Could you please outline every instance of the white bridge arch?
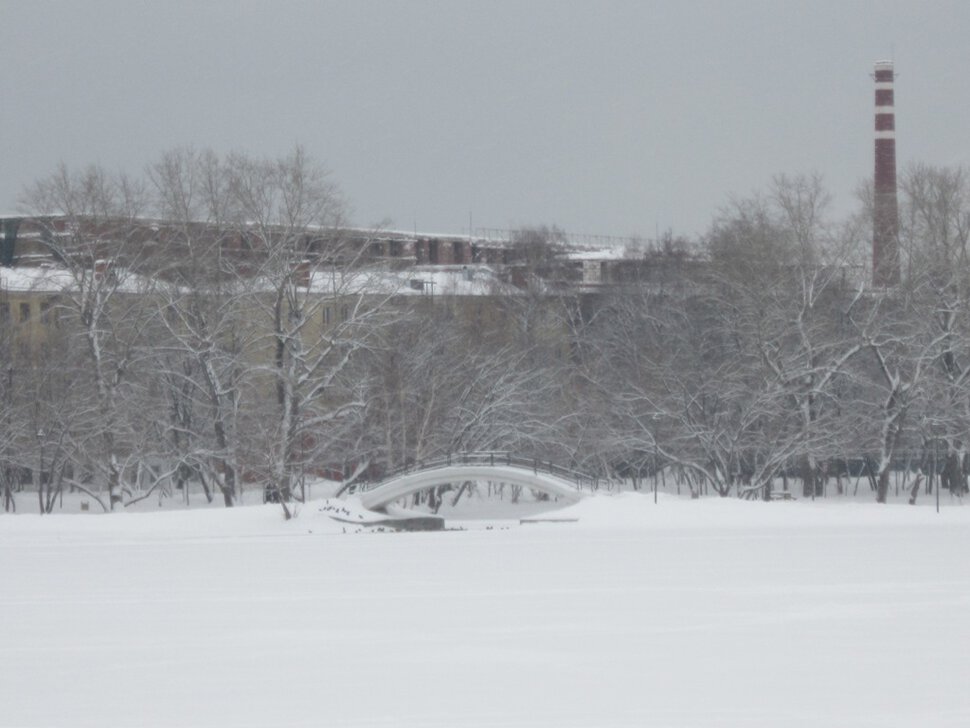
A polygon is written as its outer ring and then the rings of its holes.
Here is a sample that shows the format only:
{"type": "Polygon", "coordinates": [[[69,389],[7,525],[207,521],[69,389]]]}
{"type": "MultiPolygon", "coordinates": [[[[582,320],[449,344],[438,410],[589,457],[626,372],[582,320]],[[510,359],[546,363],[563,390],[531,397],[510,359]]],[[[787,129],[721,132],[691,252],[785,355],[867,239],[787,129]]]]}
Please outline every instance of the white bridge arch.
{"type": "Polygon", "coordinates": [[[440,461],[422,468],[392,476],[386,480],[358,492],[363,507],[372,510],[380,510],[399,499],[428,488],[449,483],[461,483],[467,481],[494,481],[531,488],[568,503],[576,502],[583,497],[581,487],[584,481],[593,483],[588,477],[546,464],[533,463],[529,466],[525,460],[514,460],[504,455],[499,458],[489,455],[467,454],[454,461],[440,461]]]}

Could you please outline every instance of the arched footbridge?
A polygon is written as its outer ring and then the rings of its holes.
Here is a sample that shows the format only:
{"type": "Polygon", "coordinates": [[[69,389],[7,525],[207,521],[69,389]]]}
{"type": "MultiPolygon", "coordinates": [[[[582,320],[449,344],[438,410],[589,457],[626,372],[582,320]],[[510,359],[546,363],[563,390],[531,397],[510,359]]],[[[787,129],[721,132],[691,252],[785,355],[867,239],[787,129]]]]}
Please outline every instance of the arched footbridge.
{"type": "Polygon", "coordinates": [[[595,479],[578,472],[549,462],[517,457],[504,453],[463,453],[443,459],[419,464],[391,474],[379,482],[359,484],[356,490],[364,507],[371,510],[380,510],[399,499],[428,488],[451,483],[456,484],[468,481],[491,481],[531,488],[570,503],[575,502],[583,497],[583,489],[595,487],[595,479]]]}

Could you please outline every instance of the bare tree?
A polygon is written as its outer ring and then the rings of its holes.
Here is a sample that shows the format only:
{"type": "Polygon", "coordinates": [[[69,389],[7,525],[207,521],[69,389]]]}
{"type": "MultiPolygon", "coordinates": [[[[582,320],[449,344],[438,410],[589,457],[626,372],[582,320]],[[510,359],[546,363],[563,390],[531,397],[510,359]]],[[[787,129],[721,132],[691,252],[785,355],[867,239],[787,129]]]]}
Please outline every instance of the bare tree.
{"type": "Polygon", "coordinates": [[[18,441],[23,439],[23,429],[26,418],[21,409],[22,401],[17,395],[21,390],[19,379],[23,369],[15,367],[15,325],[11,316],[10,303],[5,290],[0,290],[0,354],[0,359],[5,363],[0,373],[0,402],[2,402],[2,417],[0,417],[0,497],[5,512],[12,512],[16,511],[15,489],[19,474],[18,441]]]}
{"type": "Polygon", "coordinates": [[[914,164],[900,177],[902,194],[900,236],[907,263],[906,287],[913,292],[911,299],[916,319],[933,333],[928,335],[939,347],[935,354],[935,364],[927,373],[926,393],[927,405],[920,422],[924,438],[930,442],[943,442],[946,454],[942,476],[944,485],[954,493],[962,494],[968,489],[964,461],[968,445],[966,433],[970,427],[970,350],[967,343],[970,332],[970,274],[968,270],[968,240],[970,236],[970,177],[964,167],[938,168],[914,164]]]}
{"type": "Polygon", "coordinates": [[[268,444],[264,466],[272,497],[279,499],[288,518],[293,514],[288,502],[309,458],[320,458],[335,441],[335,431],[349,417],[363,410],[367,394],[349,373],[354,360],[373,345],[391,295],[379,287],[372,272],[361,267],[367,248],[366,242],[341,235],[343,203],[336,186],[329,181],[327,172],[298,148],[290,155],[278,160],[256,160],[236,154],[227,161],[231,209],[237,235],[253,253],[252,292],[249,301],[257,330],[266,332],[256,350],[269,361],[259,368],[275,392],[275,418],[253,422],[268,444]]]}
{"type": "MultiPolygon", "coordinates": [[[[680,274],[686,283],[677,288],[658,283],[659,275],[629,280],[601,313],[603,337],[598,346],[606,354],[598,380],[607,382],[615,403],[612,410],[617,446],[645,461],[652,457],[677,466],[722,495],[764,493],[777,472],[801,461],[807,495],[815,490],[821,470],[819,465],[839,437],[835,384],[847,375],[848,363],[862,347],[841,324],[841,316],[857,295],[847,280],[838,237],[825,223],[825,195],[817,177],[776,178],[769,196],[738,200],[717,219],[708,237],[708,257],[680,274]]],[[[667,255],[667,267],[683,266],[683,260],[667,255]]]]}
{"type": "Polygon", "coordinates": [[[238,461],[239,449],[238,412],[242,402],[249,344],[245,322],[247,288],[245,279],[234,269],[232,260],[224,258],[224,251],[238,234],[229,221],[230,179],[226,165],[212,152],[183,149],[170,151],[148,170],[159,214],[166,220],[166,246],[173,253],[161,267],[156,324],[166,334],[154,347],[170,402],[171,426],[168,433],[178,465],[176,473],[182,487],[188,487],[189,475],[197,475],[208,497],[210,482],[221,492],[225,506],[232,506],[239,496],[238,461]]]}
{"type": "Polygon", "coordinates": [[[94,166],[74,173],[62,166],[57,172],[26,190],[23,204],[44,232],[44,245],[66,271],[69,278],[59,297],[59,307],[83,340],[83,365],[90,378],[92,401],[88,430],[91,438],[84,444],[88,454],[98,453],[92,462],[107,483],[110,509],[124,503],[123,482],[124,461],[132,456],[132,432],[123,400],[137,347],[139,324],[147,313],[146,296],[150,291],[150,279],[138,273],[146,267],[145,228],[138,223],[146,201],[142,184],[123,175],[113,176],[94,166]]]}

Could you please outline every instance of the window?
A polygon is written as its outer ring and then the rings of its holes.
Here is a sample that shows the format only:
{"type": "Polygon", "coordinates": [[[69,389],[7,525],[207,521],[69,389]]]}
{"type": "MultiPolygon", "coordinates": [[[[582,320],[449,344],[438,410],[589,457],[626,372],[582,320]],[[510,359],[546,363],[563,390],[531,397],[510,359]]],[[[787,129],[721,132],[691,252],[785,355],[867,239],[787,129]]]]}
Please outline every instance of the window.
{"type": "Polygon", "coordinates": [[[47,299],[41,302],[40,309],[41,321],[46,327],[53,324],[56,328],[58,324],[58,316],[53,304],[53,299],[47,299]]]}
{"type": "Polygon", "coordinates": [[[340,310],[341,321],[345,321],[349,320],[350,315],[348,306],[343,305],[340,310]]]}
{"type": "Polygon", "coordinates": [[[323,324],[328,327],[332,322],[332,310],[329,306],[325,306],[322,313],[323,317],[323,324]]]}
{"type": "Polygon", "coordinates": [[[9,323],[10,319],[10,304],[7,302],[0,302],[0,323],[9,323]]]}
{"type": "Polygon", "coordinates": [[[21,302],[19,306],[20,323],[25,323],[29,321],[31,314],[31,307],[29,302],[21,302]]]}

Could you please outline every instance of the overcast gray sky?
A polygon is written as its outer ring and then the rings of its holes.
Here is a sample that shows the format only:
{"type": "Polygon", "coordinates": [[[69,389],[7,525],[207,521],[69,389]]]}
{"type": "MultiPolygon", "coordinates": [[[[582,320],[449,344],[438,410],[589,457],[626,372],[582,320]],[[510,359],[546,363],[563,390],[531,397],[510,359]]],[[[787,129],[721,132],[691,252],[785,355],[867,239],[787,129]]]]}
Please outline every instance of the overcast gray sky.
{"type": "Polygon", "coordinates": [[[872,62],[895,55],[898,162],[970,163],[970,2],[948,2],[753,2],[577,2],[279,1],[0,0],[0,137],[0,210],[12,211],[22,186],[52,171],[60,161],[135,172],[167,149],[183,144],[276,157],[299,143],[326,164],[352,204],[354,222],[366,226],[388,219],[397,228],[455,232],[467,230],[470,212],[475,228],[547,223],[575,232],[653,236],[656,228],[689,234],[701,232],[729,197],[763,188],[773,174],[818,171],[824,175],[840,212],[852,208],[854,187],[872,172],[872,62]]]}

